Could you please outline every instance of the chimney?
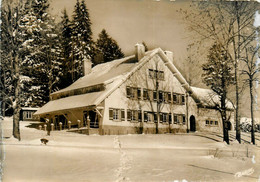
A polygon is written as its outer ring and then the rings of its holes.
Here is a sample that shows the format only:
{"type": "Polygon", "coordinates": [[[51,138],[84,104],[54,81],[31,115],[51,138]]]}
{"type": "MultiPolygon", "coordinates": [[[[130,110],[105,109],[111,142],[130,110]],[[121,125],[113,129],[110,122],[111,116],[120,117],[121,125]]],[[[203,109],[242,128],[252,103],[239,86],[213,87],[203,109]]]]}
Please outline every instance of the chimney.
{"type": "Polygon", "coordinates": [[[84,76],[90,74],[92,69],[92,63],[89,59],[85,59],[84,58],[83,63],[84,71],[83,69],[84,72],[84,76]]]}
{"type": "Polygon", "coordinates": [[[172,64],[173,62],[173,52],[169,51],[165,51],[165,53],[167,57],[170,61],[172,64]]]}
{"type": "Polygon", "coordinates": [[[135,56],[138,61],[139,61],[144,57],[145,53],[145,48],[143,44],[136,43],[138,44],[135,45],[135,56]]]}

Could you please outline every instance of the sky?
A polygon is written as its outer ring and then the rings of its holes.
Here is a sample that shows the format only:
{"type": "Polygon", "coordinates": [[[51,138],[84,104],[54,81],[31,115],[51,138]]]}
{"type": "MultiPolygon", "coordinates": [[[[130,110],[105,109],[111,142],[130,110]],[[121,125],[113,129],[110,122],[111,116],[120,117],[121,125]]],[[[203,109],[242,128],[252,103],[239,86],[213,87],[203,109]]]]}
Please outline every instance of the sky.
{"type": "MultiPolygon", "coordinates": [[[[180,16],[176,11],[183,7],[187,7],[190,4],[185,1],[175,0],[177,1],[169,0],[163,0],[159,1],[151,0],[86,0],[86,4],[89,11],[90,17],[92,24],[93,37],[95,41],[103,28],[116,40],[126,55],[129,55],[133,53],[135,44],[144,41],[147,45],[149,49],[160,47],[165,50],[169,50],[173,52],[177,60],[186,58],[186,49],[189,38],[184,32],[185,32],[184,24],[180,16]]],[[[72,14],[76,0],[51,0],[51,12],[59,17],[60,17],[61,12],[65,7],[69,15],[72,14]]]]}

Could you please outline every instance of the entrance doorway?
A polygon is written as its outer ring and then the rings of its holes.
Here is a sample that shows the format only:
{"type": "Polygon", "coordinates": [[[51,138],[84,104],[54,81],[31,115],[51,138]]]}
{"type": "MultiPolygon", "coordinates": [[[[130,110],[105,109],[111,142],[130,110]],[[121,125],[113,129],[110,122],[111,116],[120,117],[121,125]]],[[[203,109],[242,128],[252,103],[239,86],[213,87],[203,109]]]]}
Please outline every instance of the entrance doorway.
{"type": "Polygon", "coordinates": [[[190,117],[190,131],[195,132],[196,130],[196,121],[194,116],[192,114],[190,117]]]}
{"type": "Polygon", "coordinates": [[[99,123],[97,113],[93,111],[86,111],[85,113],[84,111],[84,116],[83,120],[84,126],[87,126],[87,119],[89,116],[90,122],[90,128],[99,128],[99,123]]]}

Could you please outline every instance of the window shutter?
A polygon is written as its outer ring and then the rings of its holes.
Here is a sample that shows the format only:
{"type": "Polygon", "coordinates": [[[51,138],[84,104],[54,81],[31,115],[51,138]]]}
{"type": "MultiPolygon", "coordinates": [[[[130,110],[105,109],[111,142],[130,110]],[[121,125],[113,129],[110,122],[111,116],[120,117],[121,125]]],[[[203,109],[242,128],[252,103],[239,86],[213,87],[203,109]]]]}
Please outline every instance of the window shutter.
{"type": "Polygon", "coordinates": [[[171,103],[171,93],[169,91],[168,96],[168,102],[171,103]]]}
{"type": "Polygon", "coordinates": [[[131,96],[131,91],[130,87],[126,87],[127,98],[130,98],[131,96]]]}
{"type": "Polygon", "coordinates": [[[112,120],[113,120],[113,109],[110,108],[109,111],[109,119],[112,120]]]}
{"type": "Polygon", "coordinates": [[[163,100],[163,92],[161,91],[159,91],[159,101],[162,102],[163,100]]]}
{"type": "Polygon", "coordinates": [[[147,114],[149,113],[145,112],[144,113],[144,121],[147,122],[148,118],[147,114]]]}
{"type": "Polygon", "coordinates": [[[146,89],[143,89],[143,100],[147,100],[148,98],[148,94],[146,89]]]}
{"type": "Polygon", "coordinates": [[[172,124],[172,115],[173,114],[169,113],[169,124],[172,124]]]}
{"type": "Polygon", "coordinates": [[[121,109],[121,121],[124,121],[125,119],[125,110],[123,109],[121,109]]]}
{"type": "Polygon", "coordinates": [[[178,119],[177,115],[174,114],[174,124],[177,124],[178,123],[178,119]]]}
{"type": "Polygon", "coordinates": [[[185,96],[183,95],[181,96],[182,100],[182,104],[185,105],[185,96]]]}
{"type": "Polygon", "coordinates": [[[138,98],[139,99],[141,99],[141,88],[138,88],[137,92],[138,98]]]}
{"type": "Polygon", "coordinates": [[[163,122],[163,113],[159,113],[160,117],[160,122],[163,122]]]}
{"type": "Polygon", "coordinates": [[[156,101],[157,101],[157,91],[153,91],[153,100],[156,101]]]}
{"type": "Polygon", "coordinates": [[[154,115],[154,122],[157,122],[157,113],[152,114],[154,115]]]}
{"type": "Polygon", "coordinates": [[[141,122],[142,120],[142,111],[140,110],[138,110],[138,121],[141,122]]]}
{"type": "Polygon", "coordinates": [[[127,110],[127,120],[130,121],[131,121],[131,110],[127,110]]]}

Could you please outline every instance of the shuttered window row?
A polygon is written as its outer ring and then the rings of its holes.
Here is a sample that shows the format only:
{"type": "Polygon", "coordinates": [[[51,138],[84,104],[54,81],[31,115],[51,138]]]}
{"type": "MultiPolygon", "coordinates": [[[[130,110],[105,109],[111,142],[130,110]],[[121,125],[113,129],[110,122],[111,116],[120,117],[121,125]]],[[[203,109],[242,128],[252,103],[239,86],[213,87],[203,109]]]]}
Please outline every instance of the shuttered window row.
{"type": "Polygon", "coordinates": [[[138,100],[142,100],[141,99],[149,101],[153,101],[158,102],[156,101],[167,103],[172,103],[176,104],[185,105],[185,95],[183,94],[174,93],[162,91],[162,90],[157,91],[143,88],[143,93],[141,88],[131,87],[126,86],[126,92],[127,98],[138,100]]]}
{"type": "Polygon", "coordinates": [[[186,121],[185,115],[183,114],[173,114],[173,122],[172,119],[172,115],[171,113],[167,113],[159,112],[160,113],[154,112],[144,111],[143,114],[141,110],[133,110],[127,109],[126,118],[125,115],[125,109],[109,108],[109,119],[115,121],[125,121],[127,118],[127,121],[134,122],[142,122],[143,119],[145,123],[146,122],[152,122],[156,123],[159,118],[159,120],[160,123],[181,124],[185,125],[186,121]]]}

